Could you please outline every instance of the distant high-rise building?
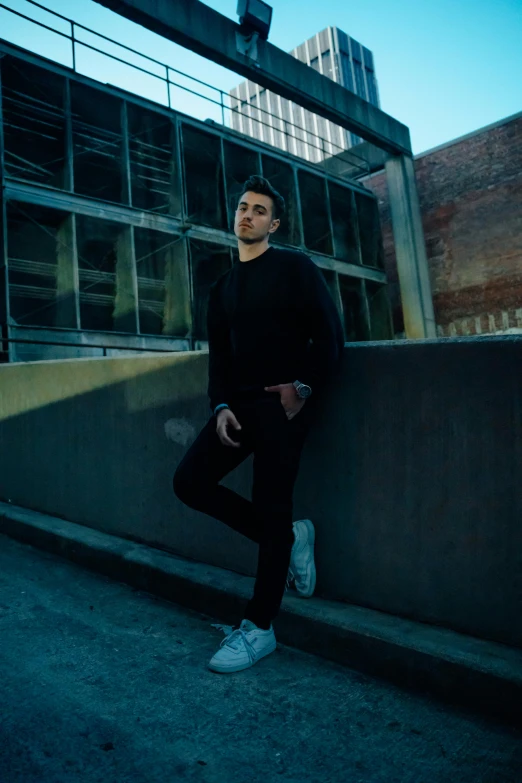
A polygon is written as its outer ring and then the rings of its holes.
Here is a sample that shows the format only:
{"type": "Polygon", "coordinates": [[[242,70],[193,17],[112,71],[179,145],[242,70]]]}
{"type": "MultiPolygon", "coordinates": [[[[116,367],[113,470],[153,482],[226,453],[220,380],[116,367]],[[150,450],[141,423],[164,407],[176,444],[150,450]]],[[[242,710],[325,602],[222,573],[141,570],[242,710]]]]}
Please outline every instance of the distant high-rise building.
{"type": "MultiPolygon", "coordinates": [[[[247,80],[231,90],[232,128],[313,162],[317,162],[348,149],[361,141],[358,136],[286,99],[247,80]]],[[[375,106],[379,107],[379,99],[372,52],[336,27],[327,27],[289,53],[295,57],[375,106]]]]}

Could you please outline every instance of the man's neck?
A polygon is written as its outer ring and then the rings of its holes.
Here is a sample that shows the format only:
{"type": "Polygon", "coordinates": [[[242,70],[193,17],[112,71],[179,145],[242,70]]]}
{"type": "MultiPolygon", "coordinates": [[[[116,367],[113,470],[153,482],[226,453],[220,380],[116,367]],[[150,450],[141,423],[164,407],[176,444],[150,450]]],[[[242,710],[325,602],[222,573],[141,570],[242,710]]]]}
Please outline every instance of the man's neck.
{"type": "Polygon", "coordinates": [[[269,247],[268,238],[267,238],[261,242],[252,244],[248,244],[238,241],[239,258],[241,262],[247,262],[252,260],[263,254],[269,247]]]}

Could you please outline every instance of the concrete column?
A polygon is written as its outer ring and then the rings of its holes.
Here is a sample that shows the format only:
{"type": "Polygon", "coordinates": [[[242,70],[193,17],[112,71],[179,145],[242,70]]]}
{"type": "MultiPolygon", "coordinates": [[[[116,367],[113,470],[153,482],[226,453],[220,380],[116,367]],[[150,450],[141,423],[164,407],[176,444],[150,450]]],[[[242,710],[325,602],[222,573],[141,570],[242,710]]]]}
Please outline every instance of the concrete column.
{"type": "Polygon", "coordinates": [[[385,164],[389,194],[393,230],[406,337],[412,339],[437,337],[430,281],[413,160],[410,156],[398,155],[389,158],[385,164]]]}
{"type": "Polygon", "coordinates": [[[57,233],[56,248],[56,257],[57,261],[56,272],[56,327],[80,329],[79,282],[75,215],[73,214],[67,217],[60,226],[57,233]]]}
{"type": "Polygon", "coordinates": [[[116,266],[116,291],[113,316],[114,330],[134,333],[138,333],[138,317],[137,308],[138,298],[137,279],[133,233],[135,229],[131,226],[125,226],[119,235],[116,244],[117,261],[116,266]]]}
{"type": "Polygon", "coordinates": [[[163,334],[184,337],[192,333],[191,305],[190,292],[190,279],[186,239],[181,239],[165,250],[165,299],[163,325],[163,334]]]}

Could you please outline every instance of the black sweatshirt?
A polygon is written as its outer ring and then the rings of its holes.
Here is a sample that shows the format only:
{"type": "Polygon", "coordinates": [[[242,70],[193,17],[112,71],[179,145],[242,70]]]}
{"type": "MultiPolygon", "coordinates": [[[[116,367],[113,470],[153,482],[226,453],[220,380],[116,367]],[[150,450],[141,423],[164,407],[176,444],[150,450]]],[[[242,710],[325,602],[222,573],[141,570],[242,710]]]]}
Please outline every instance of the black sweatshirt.
{"type": "Polygon", "coordinates": [[[209,378],[208,393],[212,411],[218,404],[229,403],[234,395],[244,390],[261,390],[267,386],[299,381],[310,386],[314,395],[321,391],[336,368],[341,356],[344,338],[339,314],[320,271],[309,257],[300,252],[270,248],[261,255],[247,262],[238,262],[211,286],[208,306],[209,378]]]}

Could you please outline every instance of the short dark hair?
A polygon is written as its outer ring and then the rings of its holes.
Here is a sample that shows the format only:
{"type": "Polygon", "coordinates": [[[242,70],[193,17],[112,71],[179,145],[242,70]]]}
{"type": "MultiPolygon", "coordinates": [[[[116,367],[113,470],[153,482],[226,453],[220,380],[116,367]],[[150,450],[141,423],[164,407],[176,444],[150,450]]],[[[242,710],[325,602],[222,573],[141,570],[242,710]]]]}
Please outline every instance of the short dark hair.
{"type": "Polygon", "coordinates": [[[270,197],[273,202],[273,206],[272,215],[273,219],[279,219],[285,214],[285,201],[283,197],[271,184],[267,179],[259,175],[251,175],[244,184],[242,191],[243,194],[247,192],[252,192],[270,197]]]}

